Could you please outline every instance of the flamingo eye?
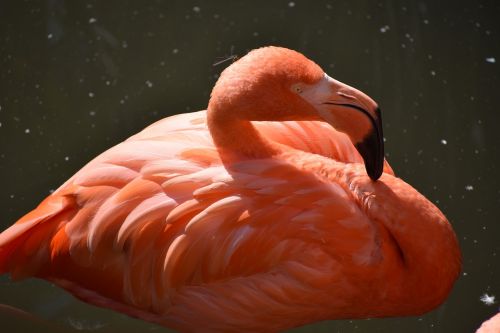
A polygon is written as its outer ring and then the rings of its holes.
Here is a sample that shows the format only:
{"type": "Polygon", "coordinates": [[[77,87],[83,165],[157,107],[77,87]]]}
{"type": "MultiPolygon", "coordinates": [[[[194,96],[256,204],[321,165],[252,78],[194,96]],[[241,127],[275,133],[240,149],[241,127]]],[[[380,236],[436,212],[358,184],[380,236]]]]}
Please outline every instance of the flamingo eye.
{"type": "Polygon", "coordinates": [[[292,87],[292,91],[293,91],[298,94],[301,94],[303,91],[302,87],[299,85],[295,85],[293,86],[292,87]]]}

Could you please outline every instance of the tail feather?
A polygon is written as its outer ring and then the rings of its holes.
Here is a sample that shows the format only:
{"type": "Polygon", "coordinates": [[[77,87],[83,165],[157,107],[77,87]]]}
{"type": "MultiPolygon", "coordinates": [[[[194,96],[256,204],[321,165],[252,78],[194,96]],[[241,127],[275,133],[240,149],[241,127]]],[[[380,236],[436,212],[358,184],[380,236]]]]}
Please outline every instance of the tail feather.
{"type": "Polygon", "coordinates": [[[52,195],[47,198],[35,209],[23,217],[10,227],[0,234],[0,275],[10,272],[13,273],[17,270],[18,274],[12,274],[14,279],[22,277],[19,268],[21,262],[26,262],[32,257],[36,257],[38,246],[26,246],[29,239],[36,235],[37,231],[45,233],[53,225],[55,229],[58,225],[56,217],[71,207],[74,207],[74,201],[71,197],[56,195],[52,195]]]}

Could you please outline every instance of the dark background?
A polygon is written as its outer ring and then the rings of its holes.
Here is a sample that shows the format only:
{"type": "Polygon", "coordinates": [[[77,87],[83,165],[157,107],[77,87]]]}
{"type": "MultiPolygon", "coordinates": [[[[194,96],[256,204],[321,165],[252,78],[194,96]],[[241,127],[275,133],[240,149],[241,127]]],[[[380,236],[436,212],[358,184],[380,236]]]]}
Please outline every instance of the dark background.
{"type": "MultiPolygon", "coordinates": [[[[471,332],[484,320],[498,311],[500,292],[500,207],[499,157],[500,47],[500,1],[354,1],[342,0],[320,1],[61,1],[0,1],[0,229],[6,228],[31,209],[94,156],[158,119],[173,114],[204,109],[217,76],[229,61],[217,66],[212,65],[233,55],[243,56],[250,49],[266,45],[281,45],[300,51],[321,65],[331,76],[362,90],[379,102],[383,112],[387,156],[397,174],[415,187],[438,205],[450,219],[460,240],[464,259],[463,273],[446,303],[433,312],[418,317],[324,322],[303,327],[293,332],[471,332]],[[496,303],[488,306],[479,299],[484,293],[497,296],[496,303]]],[[[38,327],[40,331],[52,332],[57,324],[63,331],[84,330],[108,332],[168,331],[160,327],[82,303],[50,284],[32,279],[12,284],[5,276],[0,278],[0,301],[33,314],[39,319],[27,319],[4,312],[0,317],[1,331],[12,332],[38,327]]]]}

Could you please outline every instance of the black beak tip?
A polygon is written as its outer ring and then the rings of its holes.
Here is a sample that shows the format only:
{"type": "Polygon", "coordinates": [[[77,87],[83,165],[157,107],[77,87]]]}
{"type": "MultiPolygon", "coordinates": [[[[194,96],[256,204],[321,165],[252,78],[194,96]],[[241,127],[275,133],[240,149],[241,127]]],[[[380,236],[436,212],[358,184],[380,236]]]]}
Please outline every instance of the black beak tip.
{"type": "Polygon", "coordinates": [[[377,156],[374,156],[373,151],[369,148],[367,148],[368,145],[361,143],[356,145],[356,147],[363,158],[365,165],[366,172],[370,178],[374,181],[378,180],[382,174],[384,167],[384,159],[377,156]]]}
{"type": "Polygon", "coordinates": [[[384,160],[384,147],[382,127],[380,109],[377,108],[376,112],[377,114],[377,119],[372,118],[373,128],[370,134],[363,139],[364,140],[354,145],[362,157],[365,163],[365,166],[368,176],[374,181],[378,180],[381,176],[383,172],[384,160]]]}
{"type": "Polygon", "coordinates": [[[383,172],[383,168],[384,156],[380,152],[380,148],[375,146],[373,141],[368,138],[359,143],[355,145],[358,151],[363,158],[365,165],[366,171],[369,177],[374,181],[378,180],[381,176],[383,172]]]}
{"type": "Polygon", "coordinates": [[[377,181],[381,176],[383,172],[383,168],[377,168],[371,169],[371,170],[367,168],[367,173],[370,178],[374,181],[377,181]]]}

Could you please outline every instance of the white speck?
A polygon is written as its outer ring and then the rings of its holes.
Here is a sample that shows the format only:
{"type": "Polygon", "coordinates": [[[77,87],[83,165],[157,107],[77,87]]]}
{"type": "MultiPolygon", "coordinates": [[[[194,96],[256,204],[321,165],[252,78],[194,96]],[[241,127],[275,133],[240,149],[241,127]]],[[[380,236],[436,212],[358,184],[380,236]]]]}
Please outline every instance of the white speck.
{"type": "Polygon", "coordinates": [[[491,63],[495,63],[496,61],[497,60],[493,57],[489,57],[485,59],[487,61],[485,62],[491,63]]]}
{"type": "Polygon", "coordinates": [[[11,194],[10,197],[12,199],[16,196],[13,194],[11,194]]]}
{"type": "Polygon", "coordinates": [[[88,95],[91,99],[92,98],[96,95],[92,92],[89,92],[88,95]]]}
{"type": "Polygon", "coordinates": [[[197,6],[194,6],[193,9],[194,12],[199,13],[201,10],[201,8],[197,6]]]}
{"type": "Polygon", "coordinates": [[[430,73],[432,76],[435,76],[436,74],[437,73],[433,70],[431,70],[430,73]]]}
{"type": "Polygon", "coordinates": [[[91,116],[95,116],[96,114],[96,112],[94,111],[90,111],[89,114],[91,116]]]}
{"type": "Polygon", "coordinates": [[[471,191],[475,188],[471,185],[466,185],[465,188],[466,191],[471,191]]]}
{"type": "Polygon", "coordinates": [[[92,24],[96,22],[98,20],[96,18],[92,17],[91,17],[88,22],[90,24],[92,24]]]}
{"type": "Polygon", "coordinates": [[[493,305],[495,302],[495,297],[496,296],[492,295],[491,296],[486,293],[485,293],[480,297],[480,301],[481,301],[486,305],[493,305]]]}
{"type": "Polygon", "coordinates": [[[295,7],[295,2],[292,1],[288,3],[288,7],[292,8],[295,7]]]}
{"type": "Polygon", "coordinates": [[[108,87],[111,83],[109,80],[105,82],[105,83],[108,87]]]}
{"type": "Polygon", "coordinates": [[[96,331],[106,326],[106,325],[99,322],[95,322],[95,323],[83,320],[82,321],[70,318],[67,319],[67,320],[70,326],[74,328],[79,331],[96,331]]]}
{"type": "Polygon", "coordinates": [[[28,127],[27,130],[26,128],[24,132],[27,134],[28,134],[30,133],[30,129],[28,127]]]}
{"type": "Polygon", "coordinates": [[[53,35],[52,33],[49,33],[47,36],[48,39],[52,39],[53,35]]]}
{"type": "Polygon", "coordinates": [[[0,129],[2,127],[2,123],[0,121],[0,129]]]}
{"type": "Polygon", "coordinates": [[[122,41],[122,48],[127,48],[128,46],[128,45],[127,41],[122,41]]]}
{"type": "Polygon", "coordinates": [[[442,138],[440,142],[442,143],[440,144],[447,145],[447,140],[443,139],[442,138]]]}
{"type": "Polygon", "coordinates": [[[65,156],[64,159],[66,161],[70,160],[69,159],[69,156],[65,156]]]}
{"type": "Polygon", "coordinates": [[[427,25],[428,23],[429,25],[429,20],[425,19],[424,18],[423,23],[427,25]]]}
{"type": "Polygon", "coordinates": [[[154,87],[153,86],[153,83],[150,81],[148,80],[144,83],[150,88],[154,87]]]}
{"type": "Polygon", "coordinates": [[[172,50],[173,55],[174,54],[176,54],[180,51],[176,48],[172,50]]]}
{"type": "Polygon", "coordinates": [[[380,32],[383,33],[387,32],[390,28],[388,25],[386,25],[380,28],[380,32]]]}

